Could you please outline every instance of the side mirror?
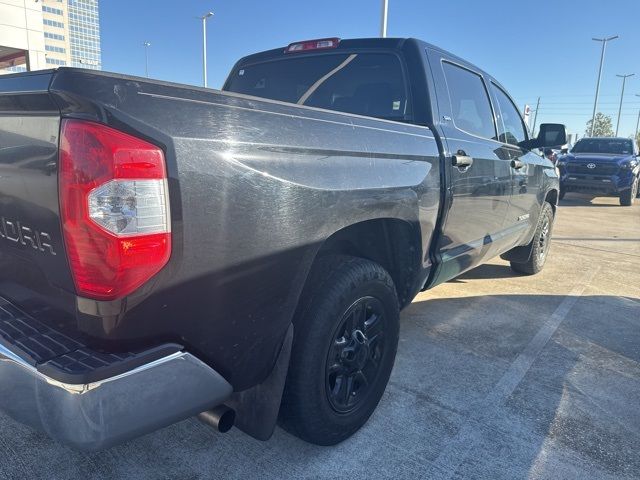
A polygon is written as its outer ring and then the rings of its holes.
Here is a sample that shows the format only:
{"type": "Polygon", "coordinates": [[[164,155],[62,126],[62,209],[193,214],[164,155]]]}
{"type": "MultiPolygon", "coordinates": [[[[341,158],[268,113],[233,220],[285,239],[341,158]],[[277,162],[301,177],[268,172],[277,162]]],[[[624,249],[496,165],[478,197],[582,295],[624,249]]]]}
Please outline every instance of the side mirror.
{"type": "Polygon", "coordinates": [[[543,123],[540,126],[537,138],[519,143],[522,148],[529,150],[536,148],[540,148],[555,147],[563,145],[567,143],[566,127],[562,124],[543,123]]]}
{"type": "Polygon", "coordinates": [[[563,145],[567,142],[566,127],[562,124],[552,124],[541,124],[537,140],[541,148],[542,147],[549,147],[563,145]]]}

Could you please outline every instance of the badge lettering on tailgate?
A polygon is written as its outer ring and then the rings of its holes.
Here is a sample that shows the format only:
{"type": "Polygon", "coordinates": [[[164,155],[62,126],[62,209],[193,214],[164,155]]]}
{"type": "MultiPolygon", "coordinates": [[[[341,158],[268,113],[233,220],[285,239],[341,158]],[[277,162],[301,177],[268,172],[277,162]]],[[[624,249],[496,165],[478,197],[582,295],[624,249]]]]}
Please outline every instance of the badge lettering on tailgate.
{"type": "Polygon", "coordinates": [[[0,239],[4,239],[15,244],[19,244],[46,253],[53,255],[57,254],[54,250],[52,239],[50,234],[24,225],[19,221],[6,219],[5,217],[0,217],[0,239]]]}

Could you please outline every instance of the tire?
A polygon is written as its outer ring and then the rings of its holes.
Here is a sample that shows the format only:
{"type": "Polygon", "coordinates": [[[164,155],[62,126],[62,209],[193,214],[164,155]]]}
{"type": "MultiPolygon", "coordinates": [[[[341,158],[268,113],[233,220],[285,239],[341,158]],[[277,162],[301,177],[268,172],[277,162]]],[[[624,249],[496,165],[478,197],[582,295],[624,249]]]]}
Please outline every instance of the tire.
{"type": "Polygon", "coordinates": [[[631,187],[620,194],[619,201],[622,206],[632,206],[637,195],[638,195],[639,185],[639,181],[638,177],[635,177],[631,187]]]}
{"type": "Polygon", "coordinates": [[[559,200],[563,200],[566,194],[566,191],[561,189],[560,190],[558,198],[559,200]]]}
{"type": "Polygon", "coordinates": [[[318,259],[305,286],[294,321],[294,339],[291,359],[280,412],[280,424],[288,431],[308,442],[319,445],[334,445],[346,439],[364,425],[377,406],[385,390],[396,356],[399,332],[399,305],[394,284],[389,274],[378,264],[361,258],[332,255],[318,259]]]}
{"type": "Polygon", "coordinates": [[[554,217],[553,207],[546,201],[543,206],[533,239],[529,246],[531,251],[528,260],[522,263],[510,262],[511,267],[515,272],[531,275],[539,273],[543,269],[549,251],[554,217]]]}

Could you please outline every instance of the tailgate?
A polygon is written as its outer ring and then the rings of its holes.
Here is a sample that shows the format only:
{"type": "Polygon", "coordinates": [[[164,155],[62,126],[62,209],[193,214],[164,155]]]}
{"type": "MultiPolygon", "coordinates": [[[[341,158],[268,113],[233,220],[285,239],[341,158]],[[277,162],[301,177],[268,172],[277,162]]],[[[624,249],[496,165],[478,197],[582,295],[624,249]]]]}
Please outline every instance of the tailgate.
{"type": "Polygon", "coordinates": [[[73,329],[75,317],[75,301],[73,282],[65,251],[61,228],[58,195],[58,147],[60,123],[60,112],[47,91],[53,71],[0,76],[0,296],[32,315],[64,330],[73,329]]]}

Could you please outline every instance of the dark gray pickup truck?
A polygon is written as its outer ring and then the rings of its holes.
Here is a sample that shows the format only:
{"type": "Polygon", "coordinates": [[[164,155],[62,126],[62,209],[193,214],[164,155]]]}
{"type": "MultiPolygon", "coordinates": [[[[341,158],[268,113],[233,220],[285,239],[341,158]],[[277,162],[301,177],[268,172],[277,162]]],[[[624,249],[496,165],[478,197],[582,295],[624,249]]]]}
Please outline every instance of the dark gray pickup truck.
{"type": "Polygon", "coordinates": [[[501,254],[515,270],[533,275],[544,266],[560,187],[554,166],[539,154],[538,148],[566,143],[564,126],[544,123],[537,138],[531,138],[511,98],[494,78],[464,60],[415,39],[319,39],[245,57],[234,66],[222,92],[108,73],[66,68],[0,77],[0,408],[9,415],[75,448],[95,451],[194,415],[223,431],[234,425],[258,439],[269,439],[277,422],[306,441],[327,445],[338,443],[359,429],[374,411],[387,384],[398,345],[399,313],[419,293],[501,254]]]}

